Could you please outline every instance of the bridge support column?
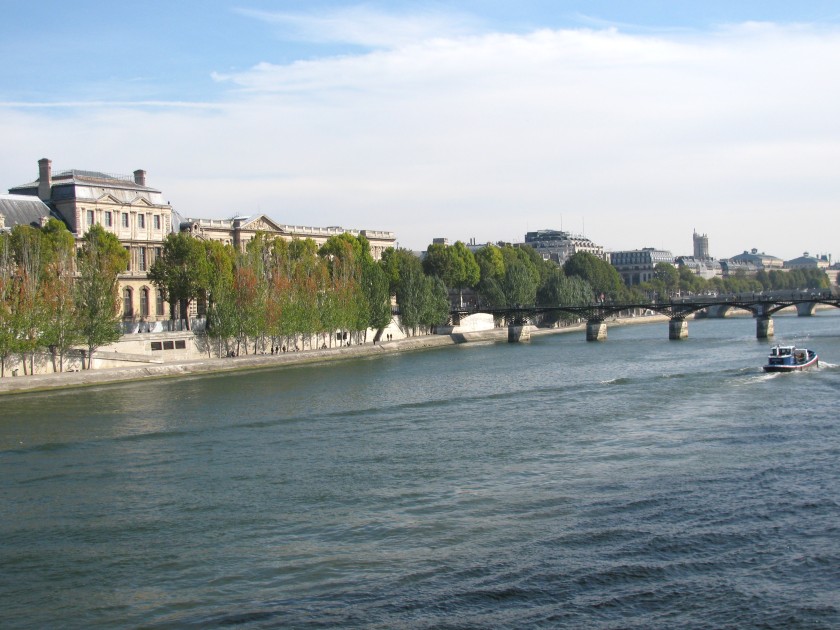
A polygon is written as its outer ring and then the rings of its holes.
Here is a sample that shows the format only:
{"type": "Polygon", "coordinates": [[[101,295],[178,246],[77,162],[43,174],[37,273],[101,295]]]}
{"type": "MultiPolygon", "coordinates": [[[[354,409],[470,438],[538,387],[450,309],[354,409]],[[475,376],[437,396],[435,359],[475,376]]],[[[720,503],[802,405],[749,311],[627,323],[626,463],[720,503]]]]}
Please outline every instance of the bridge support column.
{"type": "Polygon", "coordinates": [[[669,340],[680,340],[688,337],[688,322],[684,319],[671,319],[669,322],[669,340]]]}
{"type": "Polygon", "coordinates": [[[587,341],[603,341],[607,339],[607,324],[600,320],[590,320],[587,322],[586,337],[587,341]]]}
{"type": "Polygon", "coordinates": [[[531,327],[528,325],[517,325],[511,324],[508,328],[508,342],[513,343],[530,341],[531,333],[531,327]]]}
{"type": "Polygon", "coordinates": [[[761,316],[756,318],[756,333],[758,339],[766,339],[774,336],[774,323],[770,316],[761,316]]]}

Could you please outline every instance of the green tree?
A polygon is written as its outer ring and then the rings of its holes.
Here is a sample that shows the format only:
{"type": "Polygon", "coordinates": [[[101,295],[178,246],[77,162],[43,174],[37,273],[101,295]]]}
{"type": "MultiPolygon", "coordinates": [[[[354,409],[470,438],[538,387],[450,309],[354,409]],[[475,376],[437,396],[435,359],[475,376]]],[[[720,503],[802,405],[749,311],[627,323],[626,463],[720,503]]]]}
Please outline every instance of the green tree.
{"type": "Polygon", "coordinates": [[[41,295],[46,315],[43,322],[42,336],[43,344],[49,348],[52,357],[53,371],[64,371],[64,359],[69,349],[82,341],[74,294],[75,254],[74,238],[62,223],[51,219],[43,229],[43,257],[47,261],[42,271],[41,295]]]}
{"type": "Polygon", "coordinates": [[[625,292],[622,278],[616,269],[609,263],[587,252],[577,252],[568,259],[563,267],[566,277],[578,277],[589,283],[594,293],[593,298],[601,299],[602,294],[606,300],[615,301],[621,299],[625,292]]]}
{"type": "Polygon", "coordinates": [[[117,341],[121,335],[119,328],[118,275],[127,269],[129,260],[129,253],[120,243],[116,236],[107,232],[99,225],[95,225],[84,235],[82,246],[78,254],[78,275],[75,286],[76,292],[76,307],[81,337],[87,348],[87,369],[91,368],[92,354],[98,347],[117,341]]]}
{"type": "MultiPolygon", "coordinates": [[[[574,306],[588,304],[593,294],[591,286],[584,280],[579,277],[567,277],[561,268],[557,267],[538,290],[537,297],[537,304],[541,306],[574,306]]],[[[558,318],[568,320],[573,319],[577,316],[570,313],[559,313],[558,318]]]]}
{"type": "Polygon", "coordinates": [[[667,294],[672,294],[679,290],[679,284],[680,278],[678,269],[671,264],[664,262],[659,262],[654,267],[654,277],[661,282],[664,289],[667,294]]]}
{"type": "Polygon", "coordinates": [[[189,307],[193,300],[206,294],[211,271],[205,248],[201,241],[185,233],[169,234],[163,246],[161,255],[152,265],[148,274],[151,281],[163,294],[164,298],[170,305],[170,319],[175,319],[175,307],[180,305],[180,317],[186,320],[189,329],[189,307]]]}
{"type": "Polygon", "coordinates": [[[448,246],[441,244],[432,244],[428,247],[427,252],[422,264],[426,274],[440,277],[447,288],[456,289],[462,294],[464,288],[476,286],[480,279],[480,269],[472,252],[461,241],[457,241],[454,245],[448,246]]]}

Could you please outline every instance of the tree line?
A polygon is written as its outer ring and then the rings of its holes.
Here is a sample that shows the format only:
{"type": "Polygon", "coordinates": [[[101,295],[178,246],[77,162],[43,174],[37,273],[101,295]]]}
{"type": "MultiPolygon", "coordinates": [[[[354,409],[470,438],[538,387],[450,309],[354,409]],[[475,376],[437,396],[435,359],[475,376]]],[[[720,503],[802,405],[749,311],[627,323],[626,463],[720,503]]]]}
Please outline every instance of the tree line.
{"type": "Polygon", "coordinates": [[[754,275],[749,275],[743,270],[739,270],[730,277],[705,279],[693,273],[689,268],[682,266],[677,268],[666,263],[658,263],[654,269],[653,280],[634,287],[634,297],[640,300],[654,295],[665,297],[680,293],[700,294],[709,293],[721,294],[758,292],[771,290],[785,290],[826,289],[831,287],[830,280],[823,269],[761,270],[754,275]]]}
{"type": "Polygon", "coordinates": [[[119,339],[118,275],[128,267],[129,254],[116,237],[96,225],[91,228],[77,247],[73,236],[61,221],[50,218],[42,228],[22,225],[0,235],[0,376],[5,376],[5,365],[10,356],[19,354],[24,373],[34,373],[35,353],[45,351],[49,353],[54,371],[63,371],[65,359],[70,348],[84,346],[83,365],[89,368],[92,354],[96,349],[119,339]]]}
{"type": "MultiPolygon", "coordinates": [[[[451,246],[431,244],[423,260],[407,249],[389,247],[378,261],[373,260],[367,238],[346,233],[332,237],[319,247],[312,239],[285,240],[258,233],[241,252],[231,246],[178,233],[169,235],[147,275],[170,306],[170,319],[183,318],[197,300],[206,319],[208,354],[214,345],[219,355],[297,348],[304,340],[310,348],[364,342],[369,330],[380,331],[392,320],[391,303],[398,305],[403,328],[410,334],[424,333],[448,321],[451,300],[479,308],[592,304],[599,301],[641,303],[678,292],[744,292],[785,288],[827,288],[830,283],[821,270],[768,271],[750,278],[740,273],[731,278],[704,280],[687,269],[659,263],[650,282],[627,288],[617,270],[606,261],[588,253],[576,253],[561,266],[542,258],[533,248],[489,244],[473,252],[460,241],[451,246]]],[[[18,226],[0,236],[0,375],[4,375],[6,359],[17,353],[26,372],[33,373],[35,353],[48,351],[55,371],[62,371],[69,349],[84,346],[83,367],[89,368],[93,351],[120,338],[118,276],[127,269],[129,254],[114,235],[94,225],[77,245],[64,224],[52,218],[42,227],[18,226]]]]}

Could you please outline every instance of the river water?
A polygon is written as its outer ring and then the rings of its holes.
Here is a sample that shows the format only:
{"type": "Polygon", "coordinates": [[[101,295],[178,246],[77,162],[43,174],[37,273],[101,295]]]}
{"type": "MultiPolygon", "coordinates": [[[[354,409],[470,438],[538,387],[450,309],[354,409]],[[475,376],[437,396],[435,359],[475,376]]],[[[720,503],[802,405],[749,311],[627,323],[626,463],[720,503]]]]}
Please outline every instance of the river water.
{"type": "Polygon", "coordinates": [[[766,375],[761,371],[770,343],[756,340],[754,319],[691,321],[687,341],[668,341],[667,323],[610,328],[608,342],[587,343],[583,332],[535,337],[529,344],[472,344],[359,361],[4,397],[0,406],[0,622],[3,628],[83,627],[410,628],[566,627],[617,628],[840,628],[840,313],[831,310],[809,318],[775,317],[776,341],[794,341],[818,351],[824,364],[810,373],[766,375]]]}

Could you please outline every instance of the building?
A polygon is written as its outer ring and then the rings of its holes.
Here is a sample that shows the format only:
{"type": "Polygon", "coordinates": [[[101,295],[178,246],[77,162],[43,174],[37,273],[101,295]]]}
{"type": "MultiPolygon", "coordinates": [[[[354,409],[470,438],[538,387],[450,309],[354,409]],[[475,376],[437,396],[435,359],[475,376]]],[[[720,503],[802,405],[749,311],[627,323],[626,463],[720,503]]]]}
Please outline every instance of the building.
{"type": "Polygon", "coordinates": [[[181,221],[161,192],[147,184],[145,170],[135,170],[132,176],[82,170],[70,170],[53,173],[51,160],[45,158],[38,161],[38,179],[8,190],[10,194],[0,196],[0,229],[8,229],[19,224],[43,225],[50,216],[62,220],[79,243],[91,226],[98,224],[117,237],[130,254],[129,269],[118,277],[122,316],[127,330],[136,329],[139,322],[163,321],[169,319],[169,306],[148,278],[148,270],[161,253],[165,239],[172,232],[185,231],[199,238],[218,240],[242,250],[258,232],[287,239],[311,238],[320,246],[330,237],[346,232],[369,239],[372,256],[379,260],[384,249],[396,245],[393,232],[369,230],[348,230],[338,227],[321,228],[285,225],[276,222],[264,215],[226,219],[189,219],[181,221]]]}
{"type": "Polygon", "coordinates": [[[831,265],[830,256],[825,255],[815,256],[810,256],[808,252],[804,252],[802,256],[788,261],[784,261],[784,268],[789,270],[798,269],[818,269],[827,270],[831,265]]]}
{"type": "MultiPolygon", "coordinates": [[[[135,170],[132,176],[109,174],[97,171],[69,170],[53,174],[51,160],[45,158],[38,161],[38,178],[32,182],[8,189],[13,202],[20,205],[20,198],[37,199],[50,210],[51,214],[65,223],[78,243],[93,224],[97,224],[116,236],[130,254],[129,269],[118,278],[123,320],[127,322],[163,320],[168,318],[169,311],[161,293],[149,282],[147,271],[162,249],[163,242],[172,230],[172,208],[164,199],[161,191],[147,185],[145,170],[135,170]]],[[[33,205],[30,212],[39,212],[33,205]]]]}
{"type": "Polygon", "coordinates": [[[0,194],[0,232],[8,232],[17,225],[29,225],[33,227],[42,227],[53,215],[49,207],[38,198],[27,195],[0,194]]]}
{"type": "Polygon", "coordinates": [[[286,240],[311,238],[319,246],[323,245],[330,237],[348,233],[356,237],[363,236],[368,240],[372,257],[378,261],[386,248],[395,246],[396,240],[394,233],[388,231],[347,229],[340,227],[326,227],[322,228],[279,224],[264,214],[253,217],[239,216],[228,219],[186,219],[180,223],[179,230],[200,239],[215,240],[231,246],[240,251],[244,251],[248,242],[254,238],[257,233],[263,233],[272,238],[279,237],[286,240]]]}
{"type": "Polygon", "coordinates": [[[700,235],[695,231],[693,234],[693,258],[700,260],[709,259],[709,242],[707,234],[700,235]]]}
{"type": "Polygon", "coordinates": [[[663,262],[673,266],[675,262],[674,256],[669,251],[652,248],[644,248],[640,250],[619,251],[610,253],[610,261],[622,277],[626,285],[631,286],[647,282],[653,279],[656,265],[663,262]]]}
{"type": "Polygon", "coordinates": [[[545,229],[526,233],[525,238],[525,244],[531,246],[546,260],[552,260],[561,265],[576,253],[581,252],[589,253],[603,260],[607,259],[603,247],[594,243],[588,238],[563,231],[545,229]]]}
{"type": "Polygon", "coordinates": [[[717,277],[723,277],[723,267],[719,261],[708,258],[701,258],[685,256],[676,257],[676,263],[679,267],[686,268],[696,275],[707,280],[717,277]]]}
{"type": "Polygon", "coordinates": [[[782,269],[784,266],[784,261],[777,257],[760,252],[754,248],[750,251],[745,251],[741,254],[732,257],[728,260],[739,265],[753,266],[756,272],[762,270],[768,271],[774,269],[782,269]]]}

